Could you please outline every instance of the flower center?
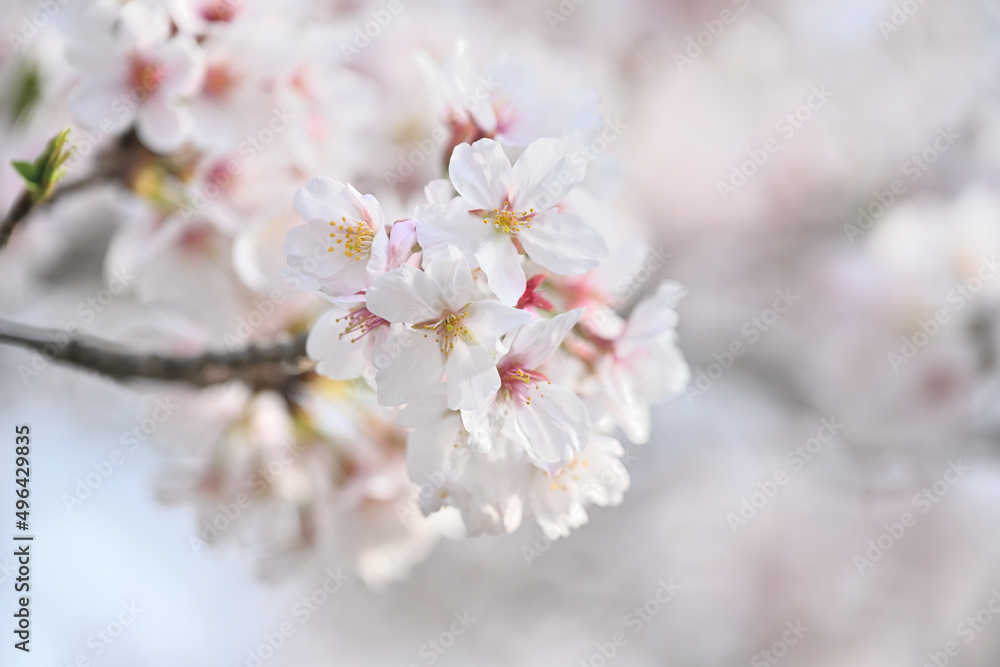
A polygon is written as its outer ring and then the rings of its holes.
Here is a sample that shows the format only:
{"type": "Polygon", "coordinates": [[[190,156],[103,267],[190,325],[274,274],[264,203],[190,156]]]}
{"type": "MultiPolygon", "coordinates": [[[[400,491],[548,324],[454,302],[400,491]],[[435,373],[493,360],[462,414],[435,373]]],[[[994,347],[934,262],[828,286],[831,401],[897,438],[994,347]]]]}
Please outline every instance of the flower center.
{"type": "Polygon", "coordinates": [[[237,80],[225,65],[212,65],[207,68],[205,76],[204,89],[205,94],[211,97],[221,97],[230,91],[237,80]]]}
{"type": "Polygon", "coordinates": [[[478,209],[470,212],[482,216],[484,224],[493,223],[496,230],[503,233],[516,235],[523,228],[531,229],[530,220],[536,215],[533,208],[526,212],[517,212],[511,209],[509,202],[505,201],[503,207],[495,209],[491,212],[484,209],[478,209]]]}
{"type": "Polygon", "coordinates": [[[226,160],[220,160],[211,166],[205,174],[204,178],[206,185],[210,184],[216,187],[220,191],[225,191],[233,184],[235,180],[226,160]]]}
{"type": "Polygon", "coordinates": [[[585,459],[581,459],[578,457],[572,460],[569,464],[564,466],[557,472],[553,474],[548,474],[553,481],[550,484],[550,490],[555,491],[561,490],[568,491],[568,485],[559,479],[566,473],[570,473],[573,481],[579,481],[579,470],[573,470],[578,466],[589,467],[589,461],[585,459]]]}
{"type": "Polygon", "coordinates": [[[541,392],[541,383],[551,384],[548,378],[543,374],[533,370],[527,370],[520,368],[505,368],[500,370],[501,382],[501,390],[511,397],[521,401],[527,405],[531,404],[532,395],[536,394],[540,397],[545,397],[541,392]]]}
{"type": "Polygon", "coordinates": [[[234,4],[238,4],[230,0],[217,0],[203,5],[200,12],[203,19],[210,22],[230,22],[234,17],[236,12],[234,4]]]}
{"type": "Polygon", "coordinates": [[[335,246],[341,246],[346,257],[360,261],[362,255],[369,255],[375,232],[369,225],[361,221],[350,222],[343,216],[341,222],[330,221],[330,226],[336,229],[328,235],[335,240],[335,244],[329,247],[328,252],[335,252],[335,246]]]}
{"type": "MultiPolygon", "coordinates": [[[[414,329],[434,332],[436,341],[439,345],[441,352],[447,356],[454,348],[455,340],[460,337],[471,343],[477,342],[475,335],[463,324],[463,320],[469,315],[467,307],[458,312],[445,315],[441,319],[423,322],[413,325],[414,329]]],[[[424,335],[429,338],[429,333],[424,335]]]]}
{"type": "Polygon", "coordinates": [[[165,77],[166,71],[162,66],[141,56],[137,56],[132,59],[129,79],[130,85],[134,88],[141,88],[148,93],[154,92],[159,86],[165,77]]]}
{"type": "Polygon", "coordinates": [[[192,224],[186,226],[178,239],[178,246],[185,252],[210,254],[214,251],[215,245],[215,237],[212,226],[205,224],[192,224]]]}
{"type": "Polygon", "coordinates": [[[345,335],[349,335],[360,332],[356,337],[350,339],[351,343],[355,342],[379,327],[389,323],[382,318],[371,313],[364,305],[353,310],[347,316],[335,319],[337,322],[346,321],[346,327],[343,333],[339,334],[339,338],[343,339],[345,335]]]}

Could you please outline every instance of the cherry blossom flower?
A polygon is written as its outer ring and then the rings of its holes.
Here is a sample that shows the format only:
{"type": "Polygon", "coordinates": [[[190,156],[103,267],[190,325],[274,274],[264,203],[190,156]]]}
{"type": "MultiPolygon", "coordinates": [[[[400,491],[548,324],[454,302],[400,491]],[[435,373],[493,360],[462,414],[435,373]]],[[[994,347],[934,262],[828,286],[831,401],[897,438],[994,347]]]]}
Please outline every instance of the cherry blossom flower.
{"type": "Polygon", "coordinates": [[[418,235],[421,245],[428,250],[450,244],[460,247],[469,260],[485,271],[490,288],[504,303],[515,304],[525,291],[526,278],[520,257],[522,252],[544,268],[559,274],[580,274],[596,267],[607,258],[608,248],[603,238],[578,215],[560,212],[558,205],[572,186],[583,178],[586,164],[568,152],[567,145],[556,140],[540,139],[528,146],[512,167],[499,142],[483,139],[471,145],[461,143],[453,152],[449,169],[450,178],[459,195],[449,203],[445,211],[418,221],[418,235]]]}
{"type": "Polygon", "coordinates": [[[346,380],[362,377],[374,384],[374,369],[372,362],[375,353],[385,342],[389,333],[388,322],[374,315],[363,305],[352,307],[346,304],[336,306],[322,315],[313,326],[307,340],[307,352],[311,358],[318,361],[316,371],[330,378],[346,380]]]}
{"type": "Polygon", "coordinates": [[[127,4],[116,11],[104,5],[94,5],[81,26],[80,33],[69,49],[68,58],[80,71],[83,76],[68,100],[71,111],[82,124],[119,134],[135,123],[139,139],[152,150],[162,153],[172,152],[180,147],[190,133],[191,119],[185,100],[197,90],[204,74],[204,54],[192,36],[182,33],[171,35],[170,20],[166,10],[159,4],[139,0],[127,4]]]}
{"type": "Polygon", "coordinates": [[[388,238],[383,228],[383,213],[377,201],[372,195],[361,195],[355,188],[321,177],[310,180],[295,196],[295,209],[307,223],[291,230],[286,238],[285,251],[293,269],[317,279],[323,292],[331,296],[339,296],[353,294],[365,289],[368,275],[368,263],[374,252],[388,244],[388,238]]]}
{"type": "MultiPolygon", "coordinates": [[[[266,88],[271,84],[270,67],[254,41],[259,33],[253,23],[240,23],[225,30],[210,33],[201,44],[205,54],[205,73],[198,90],[191,100],[192,130],[192,142],[201,148],[218,152],[235,151],[240,143],[263,127],[268,127],[268,118],[274,106],[266,88]]],[[[217,12],[225,8],[230,0],[221,0],[215,9],[208,8],[205,13],[217,12]]]]}
{"type": "MultiPolygon", "coordinates": [[[[354,294],[329,298],[335,306],[318,319],[311,330],[307,342],[307,354],[318,363],[316,371],[330,378],[345,380],[362,377],[375,388],[375,372],[374,359],[386,341],[389,333],[389,322],[368,310],[363,294],[354,294]]],[[[368,264],[366,287],[370,287],[373,281],[388,272],[406,265],[414,256],[413,250],[416,240],[415,226],[411,220],[401,220],[392,225],[388,243],[374,245],[368,264]]]]}
{"type": "Polygon", "coordinates": [[[501,434],[487,452],[478,451],[465,445],[469,435],[458,412],[447,410],[443,389],[437,389],[404,407],[398,414],[398,424],[413,429],[407,439],[407,469],[411,479],[430,488],[419,499],[420,510],[430,515],[450,506],[460,511],[468,536],[511,533],[526,519],[534,518],[550,540],[565,536],[573,529],[588,522],[587,505],[612,506],[620,504],[629,485],[629,475],[621,460],[624,450],[618,441],[608,436],[590,434],[583,449],[567,460],[554,465],[540,465],[525,449],[522,443],[501,434]]]}
{"type": "Polygon", "coordinates": [[[181,28],[195,34],[202,34],[208,31],[212,26],[228,25],[234,22],[241,14],[245,14],[245,10],[248,4],[248,0],[165,0],[172,18],[181,28]]]}
{"type": "Polygon", "coordinates": [[[568,536],[571,530],[586,524],[589,519],[585,507],[590,504],[607,507],[620,504],[630,483],[629,473],[620,459],[625,453],[620,441],[610,437],[594,434],[584,449],[552,475],[539,469],[534,473],[527,492],[526,510],[537,522],[549,539],[568,536]]]}
{"type": "Polygon", "coordinates": [[[641,444],[649,440],[650,427],[649,404],[673,397],[683,390],[690,376],[690,371],[677,344],[676,324],[678,319],[676,305],[686,292],[678,283],[668,281],[661,283],[655,293],[639,302],[634,309],[616,340],[597,340],[604,351],[596,364],[600,385],[606,397],[605,405],[632,442],[641,444]]]}
{"type": "Polygon", "coordinates": [[[393,270],[376,280],[367,294],[368,311],[394,324],[386,346],[391,351],[376,360],[379,402],[388,406],[406,403],[437,385],[446,373],[448,404],[452,409],[474,409],[501,387],[501,380],[495,364],[494,349],[499,338],[509,330],[530,320],[530,314],[492,300],[476,299],[476,289],[469,264],[453,245],[430,257],[424,272],[409,265],[393,270]]]}
{"type": "Polygon", "coordinates": [[[400,425],[413,428],[407,439],[407,470],[411,479],[418,483],[429,481],[434,491],[419,497],[419,506],[424,514],[434,514],[447,506],[459,509],[468,536],[511,533],[519,527],[525,514],[523,496],[532,468],[525,460],[524,450],[519,444],[501,437],[488,452],[479,452],[467,447],[468,433],[465,429],[459,412],[448,409],[445,389],[440,386],[408,404],[398,412],[397,420],[400,425]]]}
{"type": "Polygon", "coordinates": [[[501,380],[501,388],[476,410],[462,411],[463,423],[470,433],[470,445],[481,451],[488,451],[507,420],[512,424],[512,435],[536,459],[545,463],[555,463],[569,460],[582,449],[589,436],[591,425],[585,404],[571,389],[551,382],[539,369],[555,350],[579,319],[583,310],[576,310],[547,320],[537,319],[509,334],[509,349],[497,364],[501,380]]]}
{"type": "Polygon", "coordinates": [[[423,52],[417,54],[416,60],[423,73],[438,116],[446,121],[452,132],[452,147],[461,143],[471,143],[482,138],[490,138],[512,146],[525,146],[540,138],[559,138],[581,145],[599,124],[596,95],[593,90],[583,89],[561,96],[546,97],[539,93],[537,79],[530,63],[507,54],[492,62],[482,73],[478,70],[465,41],[459,40],[451,57],[439,65],[423,52]]]}

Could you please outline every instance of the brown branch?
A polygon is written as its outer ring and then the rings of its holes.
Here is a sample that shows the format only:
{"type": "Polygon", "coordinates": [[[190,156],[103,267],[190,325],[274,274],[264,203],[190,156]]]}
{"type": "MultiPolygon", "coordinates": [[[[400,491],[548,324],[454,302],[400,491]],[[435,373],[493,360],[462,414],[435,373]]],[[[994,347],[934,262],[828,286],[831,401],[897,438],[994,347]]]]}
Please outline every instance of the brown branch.
{"type": "Polygon", "coordinates": [[[197,386],[205,386],[239,380],[258,386],[284,386],[290,378],[304,373],[306,334],[301,334],[289,340],[266,345],[252,345],[230,352],[211,351],[195,356],[183,357],[138,353],[119,344],[89,336],[69,336],[63,331],[20,324],[0,319],[0,342],[33,350],[50,360],[70,365],[116,379],[147,379],[184,382],[197,386]]]}
{"type": "Polygon", "coordinates": [[[30,212],[35,205],[30,193],[26,189],[22,191],[7,214],[0,223],[0,250],[5,247],[14,229],[30,212]]]}

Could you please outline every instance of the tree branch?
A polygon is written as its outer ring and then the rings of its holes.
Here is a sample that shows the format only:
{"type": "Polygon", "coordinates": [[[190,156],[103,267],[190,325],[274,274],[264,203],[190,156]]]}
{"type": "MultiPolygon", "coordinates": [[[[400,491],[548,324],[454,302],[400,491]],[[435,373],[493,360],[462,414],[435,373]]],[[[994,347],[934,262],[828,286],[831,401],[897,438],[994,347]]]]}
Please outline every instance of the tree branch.
{"type": "Polygon", "coordinates": [[[34,206],[34,203],[30,193],[26,190],[23,190],[7,214],[0,223],[0,250],[5,247],[14,229],[30,212],[34,206]]]}
{"type": "Polygon", "coordinates": [[[70,336],[63,331],[31,326],[0,319],[0,342],[36,351],[50,360],[71,365],[115,379],[147,379],[184,382],[197,386],[207,386],[239,379],[257,386],[284,386],[292,377],[303,373],[302,363],[306,358],[305,346],[307,334],[303,333],[287,341],[264,345],[252,345],[230,352],[209,351],[196,356],[182,357],[138,353],[119,344],[89,336],[70,336]]]}

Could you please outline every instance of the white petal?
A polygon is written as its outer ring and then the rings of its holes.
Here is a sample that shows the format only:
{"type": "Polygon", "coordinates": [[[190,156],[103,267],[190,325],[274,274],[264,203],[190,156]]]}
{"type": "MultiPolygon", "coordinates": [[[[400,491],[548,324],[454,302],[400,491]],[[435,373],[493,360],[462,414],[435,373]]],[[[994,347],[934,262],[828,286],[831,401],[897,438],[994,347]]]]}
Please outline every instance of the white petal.
{"type": "Polygon", "coordinates": [[[471,301],[474,286],[471,270],[468,262],[460,250],[455,245],[451,245],[432,253],[425,253],[424,271],[436,285],[447,308],[452,311],[458,311],[471,301]]]}
{"type": "Polygon", "coordinates": [[[590,464],[577,469],[579,478],[574,490],[578,500],[602,506],[613,506],[621,503],[625,491],[629,488],[630,478],[627,469],[620,459],[625,454],[624,449],[618,440],[604,435],[592,434],[586,448],[578,455],[577,460],[584,461],[590,464]]]}
{"type": "Polygon", "coordinates": [[[366,285],[369,286],[377,279],[383,275],[391,268],[399,268],[402,263],[396,266],[390,267],[389,248],[389,239],[384,228],[380,228],[376,233],[372,240],[369,258],[366,266],[367,278],[366,285]]]}
{"type": "Polygon", "coordinates": [[[189,132],[191,123],[191,117],[188,109],[168,103],[161,95],[153,95],[139,106],[137,121],[137,133],[141,141],[149,148],[155,152],[165,154],[177,150],[182,144],[189,132]]]}
{"type": "Polygon", "coordinates": [[[123,97],[125,90],[119,79],[102,78],[87,78],[80,82],[69,97],[68,106],[74,117],[83,125],[90,127],[99,127],[103,121],[112,124],[111,132],[116,134],[130,125],[135,115],[135,106],[128,102],[116,103],[123,97]]]}
{"type": "Polygon", "coordinates": [[[307,339],[307,353],[311,359],[317,361],[316,371],[322,375],[339,380],[347,380],[362,376],[366,368],[366,353],[369,348],[374,332],[353,343],[351,341],[359,332],[342,336],[348,323],[344,321],[336,321],[349,313],[346,309],[336,308],[323,314],[314,324],[307,339]]]}
{"type": "Polygon", "coordinates": [[[495,366],[495,361],[491,353],[481,345],[470,345],[459,339],[451,350],[445,363],[448,403],[448,407],[454,410],[474,410],[485,404],[489,397],[497,392],[501,385],[499,374],[495,366]]]}
{"type": "Polygon", "coordinates": [[[536,319],[519,328],[511,335],[508,352],[503,359],[503,364],[523,369],[532,370],[537,368],[557,349],[571,329],[576,325],[585,310],[581,308],[562,314],[550,319],[536,319]]]}
{"type": "Polygon", "coordinates": [[[347,185],[324,177],[316,177],[308,181],[305,187],[296,192],[294,201],[295,209],[302,218],[308,221],[326,224],[332,221],[339,222],[345,216],[349,221],[366,220],[367,213],[363,205],[347,185]]]}
{"type": "Polygon", "coordinates": [[[164,67],[166,75],[160,86],[159,92],[166,97],[189,96],[194,94],[200,88],[206,68],[205,61],[205,54],[195,40],[189,35],[178,34],[166,43],[160,53],[160,64],[164,67]]]}
{"type": "Polygon", "coordinates": [[[479,452],[487,452],[491,450],[493,444],[505,421],[507,412],[505,403],[499,399],[499,394],[493,394],[481,407],[474,410],[465,410],[461,412],[462,422],[469,434],[468,445],[479,452]]]}
{"type": "Polygon", "coordinates": [[[455,451],[454,445],[458,442],[461,423],[458,413],[449,413],[435,423],[413,429],[407,439],[406,458],[407,472],[411,480],[422,480],[429,476],[451,468],[451,461],[455,451]]]}
{"type": "Polygon", "coordinates": [[[365,262],[348,257],[342,252],[329,252],[328,225],[320,223],[310,223],[290,229],[285,239],[284,250],[290,267],[295,270],[317,278],[320,282],[322,289],[332,296],[350,295],[365,289],[367,275],[365,262]]]}
{"type": "Polygon", "coordinates": [[[417,399],[440,383],[444,370],[441,352],[433,339],[425,338],[423,333],[400,327],[392,333],[380,352],[375,356],[378,401],[382,406],[392,407],[417,399]]]}
{"type": "Polygon", "coordinates": [[[405,428],[412,428],[422,426],[428,426],[438,422],[453,413],[447,408],[446,391],[444,385],[440,384],[424,395],[408,403],[397,412],[396,419],[398,425],[405,428]]]}
{"type": "Polygon", "coordinates": [[[567,536],[570,530],[586,524],[588,519],[585,507],[589,504],[608,506],[620,504],[629,485],[628,471],[619,459],[624,453],[619,441],[605,436],[592,435],[585,449],[576,456],[572,463],[546,475],[536,473],[529,495],[531,511],[539,525],[550,539],[567,536]]]}
{"type": "Polygon", "coordinates": [[[454,192],[451,183],[448,179],[436,179],[429,182],[424,189],[424,194],[427,201],[431,206],[445,206],[453,197],[454,192]]]}
{"type": "Polygon", "coordinates": [[[354,196],[352,203],[357,206],[358,219],[368,222],[373,228],[377,229],[384,226],[384,215],[380,205],[375,197],[370,194],[362,195],[352,186],[348,183],[348,188],[354,196]]]}
{"type": "Polygon", "coordinates": [[[129,2],[120,8],[119,18],[121,25],[120,33],[123,38],[129,40],[133,47],[140,50],[146,50],[161,44],[166,41],[170,33],[170,17],[165,7],[159,3],[143,2],[129,2]]]}
{"type": "Polygon", "coordinates": [[[527,211],[533,208],[537,211],[544,211],[560,203],[573,186],[583,180],[585,175],[586,161],[580,157],[567,155],[567,144],[560,140],[544,138],[535,141],[528,146],[512,168],[512,180],[511,205],[519,211],[527,211]]]}
{"type": "Polygon", "coordinates": [[[543,384],[538,394],[532,394],[531,404],[513,403],[515,429],[532,455],[545,462],[569,461],[580,450],[589,438],[590,422],[586,407],[582,401],[572,390],[555,384],[543,384]]]}
{"type": "Polygon", "coordinates": [[[608,408],[616,421],[630,441],[636,444],[644,444],[648,442],[650,437],[651,422],[648,402],[639,398],[636,394],[627,369],[609,364],[599,372],[601,379],[601,385],[607,395],[607,402],[608,408]]]}
{"type": "Polygon", "coordinates": [[[491,226],[483,224],[483,219],[468,213],[474,206],[462,197],[455,197],[445,210],[430,214],[416,221],[418,240],[423,249],[431,251],[450,245],[458,246],[470,261],[470,265],[474,260],[474,253],[486,237],[494,233],[491,226]]]}
{"type": "Polygon", "coordinates": [[[492,350],[500,337],[507,332],[530,321],[533,317],[532,313],[507,306],[496,301],[479,301],[468,305],[468,316],[465,325],[474,335],[482,346],[492,350]]]}
{"type": "Polygon", "coordinates": [[[406,265],[385,274],[373,283],[367,295],[368,309],[373,313],[391,322],[418,323],[438,318],[444,309],[439,289],[427,274],[410,265],[406,265]]]}
{"type": "Polygon", "coordinates": [[[526,287],[526,278],[519,253],[507,235],[494,232],[479,247],[476,253],[477,260],[487,277],[489,287],[504,304],[515,305],[523,294],[526,287]]]}
{"type": "Polygon", "coordinates": [[[492,135],[496,132],[498,121],[492,102],[487,95],[492,91],[482,85],[483,78],[479,76],[471,57],[461,61],[468,65],[464,68],[460,68],[456,73],[460,79],[458,89],[460,97],[452,102],[461,104],[461,110],[468,112],[476,126],[486,135],[492,135]]]}
{"type": "Polygon", "coordinates": [[[459,144],[453,151],[449,166],[449,176],[458,193],[476,208],[490,210],[502,206],[507,195],[507,186],[510,181],[511,165],[500,144],[490,139],[482,139],[472,144],[459,144]]]}
{"type": "MultiPolygon", "coordinates": [[[[554,489],[546,488],[535,493],[532,498],[532,513],[539,527],[549,540],[555,540],[561,537],[568,537],[571,531],[586,524],[589,518],[583,505],[577,502],[569,491],[560,485],[556,484],[554,489]]],[[[550,486],[554,484],[546,477],[543,483],[550,486]]]]}
{"type": "Polygon", "coordinates": [[[224,105],[203,97],[193,99],[191,106],[191,112],[193,120],[192,135],[192,142],[200,148],[208,149],[212,152],[225,153],[235,149],[241,138],[239,124],[234,123],[232,106],[224,105]]]}
{"type": "Polygon", "coordinates": [[[114,67],[120,70],[120,80],[124,81],[127,74],[127,62],[122,49],[115,39],[114,24],[119,18],[118,13],[119,9],[110,4],[91,3],[84,11],[77,15],[78,24],[73,38],[66,46],[65,59],[78,70],[87,73],[108,73],[108,69],[114,67]]]}
{"type": "Polygon", "coordinates": [[[554,272],[564,275],[580,274],[595,268],[607,260],[609,253],[607,245],[601,234],[587,224],[576,214],[550,213],[535,218],[530,229],[524,229],[519,234],[519,239],[528,256],[537,263],[554,272]]]}
{"type": "Polygon", "coordinates": [[[661,338],[652,340],[642,346],[619,346],[622,351],[616,351],[619,358],[619,365],[627,365],[636,393],[645,401],[654,402],[668,399],[680,393],[687,384],[690,378],[689,368],[681,352],[673,339],[673,331],[668,331],[661,338]]]}
{"type": "Polygon", "coordinates": [[[675,309],[680,299],[685,295],[686,291],[680,284],[672,281],[663,281],[654,294],[641,300],[636,306],[629,318],[623,338],[638,339],[661,336],[665,332],[676,328],[678,317],[675,309]]]}

